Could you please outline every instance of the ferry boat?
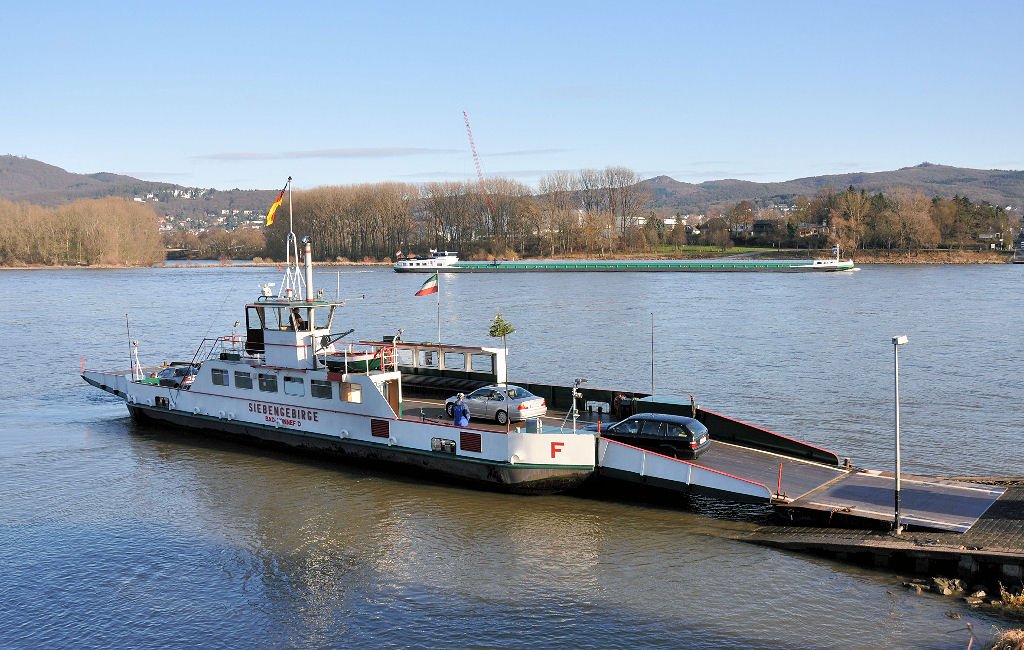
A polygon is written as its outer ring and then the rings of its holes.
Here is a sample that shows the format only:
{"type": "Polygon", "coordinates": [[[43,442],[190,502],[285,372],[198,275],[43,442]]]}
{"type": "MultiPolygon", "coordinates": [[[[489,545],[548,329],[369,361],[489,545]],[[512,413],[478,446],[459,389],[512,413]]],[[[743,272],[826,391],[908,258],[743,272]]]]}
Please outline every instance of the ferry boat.
{"type": "Polygon", "coordinates": [[[393,271],[400,273],[485,273],[508,272],[811,272],[850,271],[856,269],[854,261],[836,258],[804,260],[714,259],[677,260],[575,260],[461,261],[457,252],[431,250],[427,257],[413,257],[400,260],[393,265],[393,271]]]}
{"type": "MultiPolygon", "coordinates": [[[[82,370],[84,381],[123,400],[133,418],[266,445],[291,448],[348,460],[381,464],[484,487],[523,493],[554,493],[577,487],[594,472],[596,437],[591,433],[556,429],[549,434],[542,425],[520,429],[476,426],[462,427],[404,414],[402,382],[394,339],[363,344],[375,350],[370,360],[341,347],[340,340],[352,331],[331,333],[343,303],[324,300],[322,288],[314,291],[310,240],[304,238],[304,274],[299,270],[297,241],[290,231],[288,242],[289,259],[280,291],[275,295],[270,284],[261,285],[261,295],[244,307],[245,337],[233,335],[203,340],[189,365],[191,382],[156,381],[159,368],[142,367],[135,343],[129,370],[82,370]]],[[[496,376],[504,375],[504,358],[495,354],[496,376]]]]}
{"type": "Polygon", "coordinates": [[[428,255],[424,257],[414,256],[401,259],[394,264],[394,269],[398,272],[435,272],[439,269],[447,269],[452,267],[459,263],[458,252],[446,251],[438,251],[434,249],[430,249],[428,255]]]}

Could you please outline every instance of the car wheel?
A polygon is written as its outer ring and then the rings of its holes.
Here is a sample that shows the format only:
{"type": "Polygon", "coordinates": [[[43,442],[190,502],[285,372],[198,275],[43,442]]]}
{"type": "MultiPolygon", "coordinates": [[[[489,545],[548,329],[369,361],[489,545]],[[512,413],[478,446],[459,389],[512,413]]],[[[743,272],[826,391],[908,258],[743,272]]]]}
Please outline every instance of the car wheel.
{"type": "Polygon", "coordinates": [[[449,417],[453,417],[454,409],[454,404],[452,403],[447,403],[445,409],[448,416],[449,417]]]}
{"type": "Polygon", "coordinates": [[[659,448],[659,453],[665,456],[672,458],[678,458],[677,450],[673,447],[668,445],[664,445],[659,448]]]}
{"type": "Polygon", "coordinates": [[[499,410],[496,414],[495,418],[498,424],[503,424],[501,425],[507,424],[509,419],[507,414],[505,411],[499,410]]]}

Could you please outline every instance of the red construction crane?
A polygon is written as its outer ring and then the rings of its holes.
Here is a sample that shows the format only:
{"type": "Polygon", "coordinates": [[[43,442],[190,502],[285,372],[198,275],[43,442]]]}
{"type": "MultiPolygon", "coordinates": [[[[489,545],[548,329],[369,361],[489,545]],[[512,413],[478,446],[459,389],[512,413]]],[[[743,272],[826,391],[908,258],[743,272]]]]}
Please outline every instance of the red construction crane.
{"type": "Polygon", "coordinates": [[[479,182],[481,191],[484,197],[492,217],[495,215],[496,211],[492,198],[486,187],[483,173],[473,134],[471,128],[468,114],[465,110],[463,114],[468,137],[479,182]]]}

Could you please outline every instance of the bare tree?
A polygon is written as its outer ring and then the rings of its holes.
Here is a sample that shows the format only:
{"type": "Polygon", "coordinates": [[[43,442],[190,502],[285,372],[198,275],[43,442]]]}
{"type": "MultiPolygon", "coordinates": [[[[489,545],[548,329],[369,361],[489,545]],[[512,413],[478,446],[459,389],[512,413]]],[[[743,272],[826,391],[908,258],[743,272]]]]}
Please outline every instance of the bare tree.
{"type": "Polygon", "coordinates": [[[541,178],[539,184],[540,198],[539,211],[543,230],[547,236],[547,241],[552,256],[556,254],[556,250],[563,254],[572,252],[581,244],[581,227],[584,210],[578,195],[580,186],[579,178],[567,172],[557,172],[541,178]]]}
{"type": "Polygon", "coordinates": [[[622,167],[607,167],[604,172],[604,182],[607,195],[607,205],[618,220],[620,231],[625,233],[629,226],[638,224],[640,218],[643,214],[649,199],[648,193],[642,189],[638,175],[632,170],[622,167]]]}
{"type": "Polygon", "coordinates": [[[940,237],[938,229],[930,217],[931,202],[927,197],[919,192],[903,188],[896,188],[890,192],[890,202],[897,247],[906,250],[918,250],[922,248],[933,247],[938,243],[940,237]]]}

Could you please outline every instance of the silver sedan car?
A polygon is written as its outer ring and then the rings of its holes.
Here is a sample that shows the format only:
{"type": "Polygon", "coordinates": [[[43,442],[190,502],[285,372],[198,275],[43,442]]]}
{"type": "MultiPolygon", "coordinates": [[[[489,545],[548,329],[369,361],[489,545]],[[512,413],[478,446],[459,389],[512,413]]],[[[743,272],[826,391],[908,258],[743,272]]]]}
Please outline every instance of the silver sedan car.
{"type": "MultiPolygon", "coordinates": [[[[464,396],[472,418],[492,420],[504,425],[511,420],[522,420],[545,415],[547,410],[545,399],[533,394],[521,387],[513,385],[491,385],[476,390],[464,396]]],[[[458,401],[458,395],[446,399],[445,409],[450,418],[453,413],[454,404],[458,401]]]]}

